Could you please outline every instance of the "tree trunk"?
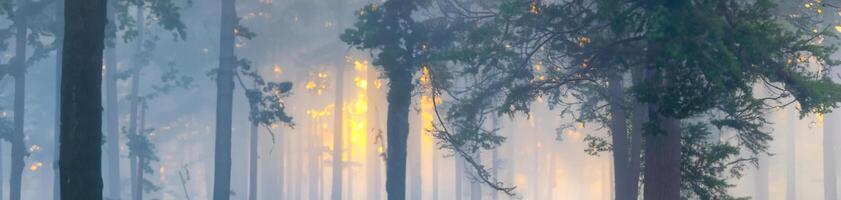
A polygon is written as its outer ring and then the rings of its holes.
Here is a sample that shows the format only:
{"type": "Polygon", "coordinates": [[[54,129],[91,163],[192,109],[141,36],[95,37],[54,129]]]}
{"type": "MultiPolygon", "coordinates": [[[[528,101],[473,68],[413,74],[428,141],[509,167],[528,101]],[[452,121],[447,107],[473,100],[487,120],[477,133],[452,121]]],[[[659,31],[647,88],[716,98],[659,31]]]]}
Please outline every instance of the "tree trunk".
{"type": "Polygon", "coordinates": [[[454,191],[455,195],[455,200],[461,200],[463,197],[463,181],[465,164],[461,157],[455,156],[453,156],[455,163],[455,171],[454,175],[455,185],[454,191]]]}
{"type": "MultiPolygon", "coordinates": [[[[120,199],[121,184],[120,180],[120,176],[119,121],[119,113],[117,91],[117,80],[115,76],[117,70],[116,39],[114,37],[112,45],[107,45],[104,53],[105,61],[105,68],[106,72],[104,78],[106,102],[105,110],[106,120],[106,149],[107,156],[105,160],[108,162],[106,171],[107,177],[105,181],[108,194],[106,198],[116,200],[120,199]]],[[[110,27],[106,30],[112,31],[113,36],[116,37],[116,15],[114,11],[114,6],[108,6],[107,13],[109,20],[107,26],[110,27]]]]}
{"type": "Polygon", "coordinates": [[[768,200],[769,198],[768,184],[769,178],[769,171],[768,169],[769,165],[768,160],[768,156],[764,154],[761,154],[757,156],[758,158],[758,166],[755,183],[756,194],[752,197],[756,200],[768,200]]]}
{"type": "MultiPolygon", "coordinates": [[[[629,188],[628,199],[630,200],[634,200],[638,199],[639,193],[639,187],[641,163],[641,152],[644,128],[645,124],[649,120],[648,113],[648,105],[635,99],[631,102],[633,106],[632,111],[631,122],[630,145],[629,164],[627,180],[627,188],[629,188]]],[[[632,81],[634,85],[642,84],[644,78],[644,70],[638,67],[631,71],[632,81]]],[[[615,196],[619,197],[619,193],[615,196]]]]}
{"type": "Polygon", "coordinates": [[[377,138],[382,131],[380,123],[379,110],[380,100],[379,90],[374,84],[379,76],[374,67],[368,67],[367,80],[368,78],[368,103],[370,110],[368,113],[369,123],[369,130],[367,137],[368,148],[366,148],[367,152],[367,156],[368,176],[366,177],[368,193],[367,199],[372,200],[380,200],[382,188],[381,183],[381,172],[382,158],[378,149],[382,141],[377,141],[377,138]]]}
{"type": "MultiPolygon", "coordinates": [[[[319,168],[319,164],[320,160],[319,156],[321,153],[321,141],[318,135],[321,131],[317,129],[317,125],[314,125],[312,131],[311,129],[312,134],[308,135],[307,139],[309,140],[307,149],[309,153],[308,165],[310,170],[309,173],[309,199],[318,199],[319,193],[318,189],[319,183],[319,178],[318,174],[321,173],[321,168],[319,168]]],[[[317,124],[316,122],[312,124],[317,124]]]]}
{"type": "Polygon", "coordinates": [[[837,192],[836,188],[837,184],[836,176],[835,149],[835,137],[833,132],[834,124],[832,123],[824,123],[823,153],[824,163],[823,169],[824,173],[824,194],[826,200],[837,200],[837,192]]]}
{"type": "MultiPolygon", "coordinates": [[[[150,161],[146,159],[147,155],[140,154],[138,158],[138,169],[137,174],[139,182],[138,187],[138,199],[142,200],[144,193],[144,181],[145,183],[144,175],[145,173],[143,169],[147,164],[150,161]]],[[[149,139],[146,132],[145,123],[147,107],[145,105],[141,107],[140,115],[139,130],[139,134],[143,137],[149,139]]],[[[151,140],[150,143],[149,145],[152,145],[151,140]]]]}
{"type": "Polygon", "coordinates": [[[236,58],[234,54],[234,43],[235,38],[234,31],[237,23],[237,16],[235,6],[235,0],[221,0],[221,19],[219,68],[217,74],[216,134],[215,152],[214,192],[213,196],[214,200],[227,200],[230,198],[231,166],[231,143],[232,105],[234,85],[233,79],[234,71],[236,64],[236,58]]]}
{"type": "MultiPolygon", "coordinates": [[[[58,156],[60,153],[59,149],[60,131],[61,100],[61,87],[63,48],[64,34],[61,33],[56,34],[56,39],[55,43],[58,44],[56,52],[56,70],[55,85],[56,93],[55,97],[54,134],[54,163],[59,163],[58,162],[58,156]]],[[[59,169],[57,164],[52,164],[53,174],[53,200],[60,200],[60,176],[59,169]]],[[[59,4],[56,8],[57,17],[62,17],[63,15],[64,0],[59,0],[59,4]]],[[[62,30],[64,25],[59,22],[60,30],[62,30]]],[[[2,180],[2,176],[0,174],[0,180],[2,180]]],[[[2,194],[2,190],[0,190],[0,195],[2,194]]],[[[2,171],[1,167],[0,171],[2,171]]]]}
{"type": "Polygon", "coordinates": [[[65,35],[63,57],[61,99],[61,127],[59,164],[61,180],[61,198],[68,200],[80,199],[91,200],[103,200],[102,192],[103,184],[101,174],[102,110],[101,86],[102,72],[102,55],[104,47],[104,37],[106,18],[106,0],[68,0],[65,6],[65,35]]]}
{"type": "Polygon", "coordinates": [[[786,154],[785,152],[787,162],[786,163],[786,200],[797,200],[796,189],[796,132],[794,127],[795,123],[785,123],[788,127],[789,132],[788,137],[786,141],[786,154]]]}
{"type": "Polygon", "coordinates": [[[249,167],[249,186],[248,200],[257,200],[257,170],[258,158],[257,154],[258,150],[258,128],[259,128],[256,124],[252,124],[251,128],[250,137],[250,142],[249,149],[250,147],[249,160],[250,160],[249,167]]]}
{"type": "Polygon", "coordinates": [[[412,73],[408,71],[389,72],[389,85],[388,100],[387,141],[386,180],[386,189],[389,200],[402,200],[406,198],[406,172],[407,150],[407,142],[409,131],[409,122],[408,118],[411,101],[411,91],[413,90],[412,79],[412,73]]]}
{"type": "Polygon", "coordinates": [[[672,118],[661,116],[658,125],[659,129],[663,131],[663,134],[650,134],[646,136],[645,153],[646,151],[644,184],[645,186],[644,196],[645,200],[671,200],[680,199],[680,194],[681,174],[680,170],[681,164],[681,129],[679,120],[672,118]]]}
{"type": "MultiPolygon", "coordinates": [[[[134,61],[135,68],[132,74],[132,83],[130,113],[130,123],[129,134],[134,135],[143,134],[143,128],[138,128],[137,124],[139,120],[138,116],[139,102],[139,97],[140,73],[143,67],[144,67],[139,59],[134,61]]],[[[142,200],[142,184],[143,166],[139,158],[138,152],[134,152],[130,158],[132,175],[131,182],[132,180],[131,188],[132,200],[142,200]]],[[[136,23],[138,35],[135,42],[137,51],[141,52],[143,51],[144,29],[143,27],[145,23],[144,10],[144,6],[137,6],[136,23]]]]}
{"type": "Polygon", "coordinates": [[[433,147],[432,152],[433,153],[432,158],[432,188],[432,200],[438,200],[439,192],[439,155],[438,151],[439,149],[435,147],[433,147]]]}
{"type": "MultiPolygon", "coordinates": [[[[476,180],[473,180],[469,182],[471,183],[470,198],[472,200],[481,200],[482,196],[481,183],[476,180]]],[[[473,156],[476,162],[481,163],[481,152],[475,152],[477,153],[473,156]]],[[[471,170],[473,174],[478,176],[476,170],[471,167],[472,170],[471,170]]]]}
{"type": "Polygon", "coordinates": [[[631,200],[632,198],[630,191],[631,189],[628,184],[629,174],[629,160],[630,156],[629,149],[629,143],[627,121],[628,116],[625,106],[625,90],[622,83],[623,79],[620,73],[613,73],[608,76],[609,108],[610,116],[609,129],[611,133],[613,148],[613,167],[615,180],[614,183],[616,198],[618,200],[631,200]]]}
{"type": "MultiPolygon", "coordinates": [[[[422,167],[422,143],[421,145],[422,136],[421,129],[413,129],[416,131],[410,131],[409,134],[413,136],[409,138],[407,142],[407,151],[410,156],[407,155],[407,162],[410,163],[407,167],[408,172],[410,178],[408,179],[409,183],[408,188],[412,188],[409,191],[409,200],[422,200],[422,179],[421,175],[422,167]]],[[[410,116],[410,121],[421,122],[419,114],[421,114],[416,112],[410,116]]],[[[421,127],[424,125],[418,125],[421,127]]]]}
{"type": "MultiPolygon", "coordinates": [[[[491,174],[493,178],[493,180],[500,180],[499,177],[499,166],[500,168],[499,162],[500,164],[498,148],[500,148],[501,147],[497,147],[492,150],[492,156],[491,160],[492,164],[492,169],[491,174]]],[[[492,130],[497,130],[501,131],[501,128],[499,123],[499,119],[498,115],[494,114],[492,116],[492,130]]],[[[493,190],[491,192],[491,199],[494,200],[498,200],[499,198],[499,191],[493,190]]],[[[554,170],[554,166],[550,169],[554,170]]]]}
{"type": "MultiPolygon", "coordinates": [[[[27,153],[24,141],[24,122],[25,104],[26,72],[27,68],[26,63],[27,21],[26,17],[22,17],[23,13],[18,13],[19,15],[15,22],[16,30],[16,55],[13,61],[16,69],[13,74],[15,80],[14,115],[14,133],[11,138],[11,149],[10,186],[9,196],[10,200],[21,200],[21,189],[22,175],[25,163],[24,159],[27,153]]],[[[26,0],[19,0],[18,10],[27,4],[26,0]]]]}
{"type": "Polygon", "coordinates": [[[344,129],[343,122],[343,115],[344,79],[344,62],[338,62],[335,71],[336,81],[335,88],[336,88],[334,113],[334,130],[332,156],[333,164],[332,173],[332,177],[331,200],[341,200],[342,196],[343,168],[344,170],[343,161],[343,133],[344,129]]]}

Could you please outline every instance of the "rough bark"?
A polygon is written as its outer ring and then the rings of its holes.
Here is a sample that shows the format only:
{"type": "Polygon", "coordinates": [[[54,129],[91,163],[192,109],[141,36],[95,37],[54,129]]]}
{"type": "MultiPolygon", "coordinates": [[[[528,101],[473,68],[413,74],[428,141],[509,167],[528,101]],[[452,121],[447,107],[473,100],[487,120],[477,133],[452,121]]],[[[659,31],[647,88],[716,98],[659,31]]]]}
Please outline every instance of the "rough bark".
{"type": "MultiPolygon", "coordinates": [[[[117,81],[115,76],[117,68],[116,38],[112,45],[107,45],[104,53],[105,61],[105,68],[106,72],[104,78],[106,102],[105,111],[106,118],[105,125],[107,134],[106,139],[106,159],[107,164],[105,185],[107,189],[107,199],[111,199],[116,200],[120,199],[121,184],[120,179],[120,173],[119,126],[119,113],[117,91],[117,81]]],[[[108,6],[107,10],[109,31],[116,31],[116,15],[114,11],[114,6],[108,6]]],[[[115,35],[117,33],[107,33],[115,35]]]]}
{"type": "Polygon", "coordinates": [[[681,174],[680,170],[681,146],[681,129],[679,120],[672,118],[660,116],[657,126],[664,133],[660,134],[650,134],[646,136],[645,153],[646,151],[644,186],[644,200],[671,200],[680,199],[680,188],[681,174]]]}
{"type": "Polygon", "coordinates": [[[231,166],[231,143],[232,105],[234,85],[233,79],[234,69],[236,66],[236,58],[234,54],[234,43],[235,37],[234,32],[237,22],[237,16],[234,0],[221,0],[220,58],[216,79],[217,83],[216,118],[215,162],[214,181],[213,196],[214,200],[227,200],[230,198],[231,166]]]}
{"type": "Polygon", "coordinates": [[[103,184],[101,174],[102,108],[101,88],[102,70],[102,57],[104,46],[104,33],[106,21],[106,0],[67,0],[65,7],[65,35],[63,57],[61,97],[61,127],[59,164],[61,180],[61,198],[69,200],[77,199],[94,200],[103,200],[102,192],[103,184]]]}
{"type": "Polygon", "coordinates": [[[389,81],[388,102],[387,137],[386,184],[386,188],[388,200],[402,200],[406,198],[406,172],[407,150],[407,142],[409,131],[409,122],[408,118],[411,101],[411,92],[413,88],[411,77],[411,72],[400,70],[388,74],[389,81]]]}
{"type": "Polygon", "coordinates": [[[257,178],[258,158],[257,154],[258,146],[258,128],[259,128],[256,124],[252,124],[250,133],[249,158],[249,183],[248,188],[249,186],[248,200],[257,200],[257,178]]]}

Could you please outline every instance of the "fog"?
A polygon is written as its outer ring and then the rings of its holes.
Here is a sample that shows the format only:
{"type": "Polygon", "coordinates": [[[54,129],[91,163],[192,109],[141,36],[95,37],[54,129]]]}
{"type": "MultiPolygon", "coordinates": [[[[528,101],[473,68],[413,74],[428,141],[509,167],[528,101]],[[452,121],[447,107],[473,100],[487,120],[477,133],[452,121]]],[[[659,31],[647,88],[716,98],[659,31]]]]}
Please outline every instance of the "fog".
{"type": "MultiPolygon", "coordinates": [[[[234,0],[238,25],[234,28],[233,95],[230,132],[230,199],[332,199],[387,200],[387,169],[389,125],[392,116],[390,104],[400,99],[388,96],[392,78],[380,58],[388,45],[349,44],[347,32],[366,24],[359,20],[395,0],[234,0]],[[258,107],[250,91],[262,91],[261,97],[280,97],[258,107]],[[289,92],[269,90],[270,83],[292,83],[289,92]],[[271,113],[256,117],[257,109],[269,109],[278,104],[284,114],[271,113]]],[[[465,199],[524,199],[528,200],[573,199],[589,200],[644,199],[645,162],[648,146],[629,160],[637,162],[634,197],[627,197],[618,190],[610,121],[608,92],[610,72],[589,74],[599,79],[593,97],[549,90],[521,93],[529,96],[528,100],[507,99],[503,96],[518,94],[502,87],[473,85],[485,71],[474,77],[457,73],[468,71],[458,60],[426,63],[408,66],[412,87],[408,118],[405,171],[405,197],[412,200],[465,199]],[[480,90],[501,90],[503,94],[488,95],[496,101],[477,101],[482,119],[458,121],[459,101],[480,90]],[[442,138],[463,130],[468,121],[477,123],[480,131],[464,133],[491,133],[506,139],[489,146],[487,135],[469,136],[459,144],[442,138]],[[450,72],[445,85],[429,79],[445,71],[450,72]],[[472,149],[472,166],[458,150],[472,149]],[[513,186],[509,195],[496,186],[513,186]],[[584,101],[601,97],[591,105],[584,101]],[[580,104],[558,102],[581,100],[580,104]]],[[[109,0],[102,72],[102,155],[101,167],[104,199],[220,199],[214,192],[218,145],[219,73],[225,54],[220,1],[198,0],[109,0]]],[[[0,2],[9,6],[0,21],[0,101],[0,200],[57,199],[60,92],[64,7],[63,0],[17,0],[0,2]],[[15,116],[22,117],[23,168],[18,199],[14,199],[14,166],[15,116]],[[22,51],[26,57],[22,114],[15,110],[20,76],[12,72],[22,51]],[[21,23],[29,23],[23,40],[16,31],[21,23]],[[13,18],[12,12],[28,20],[13,18]]],[[[762,200],[777,199],[830,199],[828,188],[839,189],[836,183],[839,136],[841,117],[836,113],[818,114],[817,109],[804,111],[795,91],[768,91],[783,83],[751,82],[756,98],[783,96],[757,111],[767,122],[757,129],[768,134],[767,149],[757,152],[745,143],[761,139],[739,137],[748,132],[734,127],[707,125],[711,134],[702,136],[705,145],[728,144],[737,150],[701,167],[694,160],[681,162],[683,182],[723,181],[714,188],[680,188],[681,197],[691,199],[723,199],[722,195],[762,200]],[[691,176],[682,168],[708,170],[691,176]]],[[[498,10],[509,4],[487,2],[526,2],[523,7],[512,6],[510,12],[538,15],[549,12],[551,6],[580,1],[529,1],[429,0],[408,16],[428,24],[449,12],[451,2],[462,3],[460,9],[498,10]]],[[[522,49],[535,48],[525,65],[530,80],[514,83],[531,83],[553,76],[550,50],[529,46],[531,41],[523,41],[522,49]]],[[[620,90],[627,89],[627,114],[635,108],[633,66],[618,73],[620,90]]],[[[694,122],[706,122],[727,115],[713,107],[676,120],[687,128],[694,122]]],[[[826,101],[830,112],[841,98],[833,88],[811,91],[818,101],[826,101]]],[[[479,27],[464,25],[481,20],[450,20],[446,32],[479,27]]],[[[612,37],[596,34],[569,40],[582,48],[598,38],[612,37]]],[[[561,59],[572,68],[587,68],[591,61],[565,57],[561,59]]],[[[812,69],[824,74],[823,61],[805,59],[812,69]]],[[[630,138],[635,127],[630,117],[620,123],[630,138]]],[[[472,39],[441,40],[442,46],[468,44],[472,39]]],[[[499,49],[517,49],[521,46],[500,39],[499,49]]],[[[486,62],[475,65],[499,64],[511,68],[513,61],[486,62]]],[[[424,53],[434,41],[421,44],[424,53]]],[[[833,25],[818,24],[833,33],[833,25]]],[[[551,28],[552,18],[540,22],[551,28]]],[[[645,115],[658,114],[645,107],[645,115]]],[[[407,53],[419,59],[422,53],[407,53]]],[[[411,30],[440,31],[436,28],[411,30]]],[[[562,86],[583,88],[591,85],[562,86]]],[[[560,50],[567,47],[546,45],[560,50]]],[[[495,49],[481,45],[469,47],[495,49]]],[[[374,39],[389,37],[375,34],[374,39]]]]}

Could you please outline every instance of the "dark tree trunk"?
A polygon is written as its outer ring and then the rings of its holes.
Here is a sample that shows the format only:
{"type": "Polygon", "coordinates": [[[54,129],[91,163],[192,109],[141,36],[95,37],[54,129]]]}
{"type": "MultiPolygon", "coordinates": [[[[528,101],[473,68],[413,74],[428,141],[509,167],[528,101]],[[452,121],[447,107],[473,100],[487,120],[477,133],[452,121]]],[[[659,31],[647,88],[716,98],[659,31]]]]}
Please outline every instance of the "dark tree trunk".
{"type": "Polygon", "coordinates": [[[342,193],[343,171],[344,167],[342,158],[343,152],[343,131],[344,127],[342,118],[343,114],[342,110],[344,106],[343,102],[344,92],[344,62],[339,62],[336,66],[336,82],[335,86],[336,88],[334,114],[334,130],[332,156],[333,163],[332,172],[332,177],[331,200],[342,200],[342,193]]]}
{"type": "MultiPolygon", "coordinates": [[[[627,199],[634,200],[638,199],[639,193],[640,172],[641,166],[641,152],[644,128],[645,123],[649,121],[648,114],[648,105],[637,100],[632,101],[633,109],[632,107],[630,142],[629,167],[628,172],[627,187],[630,188],[627,199]]],[[[635,68],[632,72],[632,81],[634,85],[642,84],[644,78],[644,70],[641,68],[635,68]]]]}
{"type": "MultiPolygon", "coordinates": [[[[105,61],[105,68],[106,72],[104,78],[106,102],[105,111],[106,118],[105,125],[107,134],[106,139],[106,156],[107,167],[106,171],[107,177],[105,187],[108,188],[106,198],[116,200],[120,199],[121,184],[120,179],[120,173],[119,126],[119,122],[118,118],[119,114],[117,91],[117,80],[115,76],[117,69],[116,38],[114,38],[111,45],[107,45],[104,53],[105,61]]],[[[108,6],[107,13],[109,20],[107,26],[111,36],[116,37],[116,14],[114,12],[114,6],[108,6]]]]}
{"type": "MultiPolygon", "coordinates": [[[[57,44],[56,55],[56,68],[55,87],[56,91],[55,98],[54,133],[54,163],[59,163],[58,162],[58,156],[60,153],[59,149],[60,131],[61,100],[61,86],[63,47],[64,33],[57,33],[55,43],[57,44]]],[[[59,169],[57,164],[52,164],[53,174],[53,200],[60,200],[60,176],[59,169]]],[[[63,18],[64,0],[59,0],[59,4],[56,8],[57,18],[63,18]]],[[[59,23],[61,27],[59,30],[63,30],[63,23],[59,23]]],[[[0,180],[2,180],[2,176],[0,176],[0,180]]]]}
{"type": "Polygon", "coordinates": [[[616,200],[628,200],[632,199],[628,180],[630,175],[629,166],[629,143],[627,121],[628,116],[625,105],[625,90],[622,83],[623,81],[621,74],[617,73],[612,73],[608,78],[609,102],[610,106],[609,108],[610,116],[609,129],[611,133],[613,148],[613,167],[615,180],[614,183],[616,200]]]}
{"type": "Polygon", "coordinates": [[[407,142],[409,131],[409,125],[408,118],[411,101],[411,91],[413,90],[412,79],[412,73],[410,72],[397,69],[396,72],[389,72],[388,110],[387,129],[387,146],[386,175],[386,188],[388,200],[402,200],[406,198],[406,172],[407,150],[407,142]]]}
{"type": "Polygon", "coordinates": [[[259,128],[256,124],[252,124],[250,133],[249,158],[250,162],[249,163],[249,183],[248,188],[249,186],[248,200],[257,200],[257,180],[258,158],[257,154],[258,146],[258,128],[259,128]]]}
{"type": "MultiPolygon", "coordinates": [[[[15,81],[14,106],[14,133],[11,138],[11,161],[9,187],[10,187],[9,200],[21,200],[21,194],[22,176],[25,166],[26,148],[24,142],[24,123],[26,86],[27,56],[27,19],[24,13],[18,13],[15,22],[16,33],[15,52],[15,59],[13,60],[15,67],[13,74],[15,81]]],[[[19,10],[28,4],[28,0],[18,0],[17,10],[19,10]]]]}
{"type": "Polygon", "coordinates": [[[231,159],[231,141],[232,105],[234,85],[233,79],[234,69],[236,66],[236,58],[234,54],[234,43],[235,38],[234,31],[237,23],[237,16],[234,0],[221,0],[221,19],[219,68],[217,72],[217,86],[216,129],[215,154],[214,191],[213,196],[214,200],[228,200],[230,197],[231,159]]]}
{"type": "Polygon", "coordinates": [[[67,0],[65,7],[65,35],[63,57],[61,99],[61,120],[60,153],[59,164],[61,180],[61,198],[68,200],[103,200],[102,192],[103,184],[101,174],[102,112],[102,96],[101,92],[102,64],[106,18],[106,0],[67,0]]]}
{"type": "Polygon", "coordinates": [[[646,152],[644,186],[645,184],[644,200],[671,200],[680,199],[680,194],[681,174],[680,170],[681,164],[681,129],[679,120],[672,118],[661,116],[657,125],[660,130],[662,130],[663,134],[650,134],[646,136],[645,151],[646,152]]]}

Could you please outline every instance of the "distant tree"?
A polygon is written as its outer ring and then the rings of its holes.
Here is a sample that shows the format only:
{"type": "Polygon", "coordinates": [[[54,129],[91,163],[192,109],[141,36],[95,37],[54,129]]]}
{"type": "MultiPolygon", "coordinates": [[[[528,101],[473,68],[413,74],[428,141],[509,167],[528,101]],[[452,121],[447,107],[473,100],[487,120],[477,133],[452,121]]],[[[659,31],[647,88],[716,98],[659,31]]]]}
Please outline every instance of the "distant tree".
{"type": "Polygon", "coordinates": [[[61,180],[61,199],[78,199],[103,200],[103,185],[101,173],[102,113],[101,91],[102,65],[102,56],[104,47],[107,4],[105,0],[68,0],[65,4],[65,27],[63,45],[62,79],[61,127],[59,165],[61,180]]]}

